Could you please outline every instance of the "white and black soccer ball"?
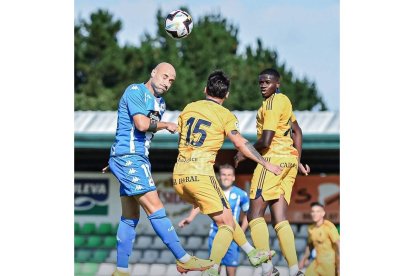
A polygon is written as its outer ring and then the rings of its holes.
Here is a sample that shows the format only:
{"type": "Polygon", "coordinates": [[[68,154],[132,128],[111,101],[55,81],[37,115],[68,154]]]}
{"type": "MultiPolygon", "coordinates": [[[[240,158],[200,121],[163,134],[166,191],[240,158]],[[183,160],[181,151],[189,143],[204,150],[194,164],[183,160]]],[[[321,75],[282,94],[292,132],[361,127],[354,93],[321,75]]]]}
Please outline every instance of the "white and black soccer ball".
{"type": "Polygon", "coordinates": [[[180,10],[175,10],[171,12],[170,12],[166,18],[165,21],[165,29],[168,35],[175,39],[179,39],[187,37],[191,32],[193,27],[193,22],[192,18],[187,12],[180,10]]]}

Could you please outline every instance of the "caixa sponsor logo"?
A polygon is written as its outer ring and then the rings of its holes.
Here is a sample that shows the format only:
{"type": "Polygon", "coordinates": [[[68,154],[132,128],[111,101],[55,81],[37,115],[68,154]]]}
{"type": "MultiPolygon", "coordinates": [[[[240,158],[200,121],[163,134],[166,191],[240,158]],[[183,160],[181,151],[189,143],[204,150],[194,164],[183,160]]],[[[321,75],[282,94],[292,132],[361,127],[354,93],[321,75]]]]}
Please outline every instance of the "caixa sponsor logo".
{"type": "Polygon", "coordinates": [[[281,164],[280,162],[280,167],[285,168],[292,168],[298,166],[294,163],[288,162],[282,162],[281,164]]]}
{"type": "Polygon", "coordinates": [[[108,213],[109,180],[107,179],[75,179],[74,194],[74,202],[75,214],[79,215],[83,214],[88,215],[92,214],[97,215],[107,215],[108,213]]]}

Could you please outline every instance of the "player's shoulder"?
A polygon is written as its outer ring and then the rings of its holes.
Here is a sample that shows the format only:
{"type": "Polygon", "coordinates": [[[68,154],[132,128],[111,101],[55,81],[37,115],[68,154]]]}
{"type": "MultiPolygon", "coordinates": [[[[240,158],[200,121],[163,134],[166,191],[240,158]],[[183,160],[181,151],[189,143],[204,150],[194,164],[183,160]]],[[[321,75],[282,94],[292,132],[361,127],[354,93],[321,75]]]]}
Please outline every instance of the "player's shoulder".
{"type": "Polygon", "coordinates": [[[276,93],[272,95],[265,100],[263,102],[263,108],[267,110],[272,110],[273,108],[273,106],[278,105],[278,106],[283,105],[291,105],[291,101],[290,100],[285,94],[281,93],[276,93]]]}
{"type": "Polygon", "coordinates": [[[146,93],[147,91],[150,95],[151,94],[148,89],[147,89],[143,83],[133,83],[129,85],[128,85],[126,89],[125,90],[125,94],[137,96],[141,96],[141,98],[144,94],[148,94],[146,93]]]}
{"type": "Polygon", "coordinates": [[[282,93],[276,93],[272,96],[272,98],[273,96],[272,101],[281,101],[287,103],[291,103],[291,102],[288,96],[282,93]]]}
{"type": "Polygon", "coordinates": [[[197,107],[197,103],[198,101],[194,102],[191,102],[185,105],[185,106],[182,111],[183,112],[193,109],[196,105],[197,107]]]}
{"type": "Polygon", "coordinates": [[[234,119],[238,120],[236,115],[227,108],[221,105],[218,105],[217,103],[217,109],[216,109],[218,113],[221,117],[225,117],[230,119],[234,119]]]}
{"type": "Polygon", "coordinates": [[[234,185],[232,189],[232,192],[236,193],[243,196],[248,194],[242,189],[234,185]]]}
{"type": "Polygon", "coordinates": [[[210,103],[207,106],[205,103],[204,108],[209,110],[209,112],[212,112],[218,115],[217,118],[221,118],[219,120],[225,119],[230,119],[237,118],[230,110],[222,105],[211,101],[206,101],[210,103]]]}
{"type": "Polygon", "coordinates": [[[243,190],[235,185],[233,185],[232,188],[232,192],[239,193],[243,192],[243,190]]]}
{"type": "Polygon", "coordinates": [[[132,91],[141,90],[142,88],[142,84],[138,83],[133,83],[129,85],[128,85],[126,89],[126,91],[132,91]]]}
{"type": "Polygon", "coordinates": [[[238,121],[238,119],[236,115],[228,109],[224,107],[226,109],[223,111],[223,115],[224,113],[226,117],[230,120],[234,120],[238,121]]]}
{"type": "Polygon", "coordinates": [[[205,106],[204,101],[202,100],[196,100],[198,101],[194,101],[187,104],[185,108],[189,109],[193,108],[191,109],[197,109],[206,107],[205,106]]]}
{"type": "Polygon", "coordinates": [[[218,112],[220,112],[220,114],[224,114],[228,115],[233,114],[230,110],[222,105],[217,103],[213,103],[212,105],[213,109],[217,111],[218,112]]]}
{"type": "Polygon", "coordinates": [[[326,219],[324,221],[324,225],[327,227],[332,228],[336,228],[336,226],[330,221],[326,219]]]}

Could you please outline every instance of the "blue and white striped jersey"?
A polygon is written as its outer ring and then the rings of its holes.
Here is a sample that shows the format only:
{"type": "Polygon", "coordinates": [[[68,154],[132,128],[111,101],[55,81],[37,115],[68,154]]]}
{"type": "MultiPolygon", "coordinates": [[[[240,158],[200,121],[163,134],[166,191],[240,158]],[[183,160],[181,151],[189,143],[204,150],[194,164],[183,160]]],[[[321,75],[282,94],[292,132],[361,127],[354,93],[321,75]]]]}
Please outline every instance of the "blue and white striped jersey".
{"type": "Polygon", "coordinates": [[[151,132],[142,132],[135,128],[133,120],[133,116],[137,114],[141,114],[159,122],[166,109],[165,102],[162,97],[155,97],[146,87],[143,82],[139,84],[132,84],[127,87],[119,102],[117,126],[115,141],[112,146],[110,156],[116,156],[128,154],[135,154],[147,157],[149,152],[150,144],[154,134],[151,132]]]}

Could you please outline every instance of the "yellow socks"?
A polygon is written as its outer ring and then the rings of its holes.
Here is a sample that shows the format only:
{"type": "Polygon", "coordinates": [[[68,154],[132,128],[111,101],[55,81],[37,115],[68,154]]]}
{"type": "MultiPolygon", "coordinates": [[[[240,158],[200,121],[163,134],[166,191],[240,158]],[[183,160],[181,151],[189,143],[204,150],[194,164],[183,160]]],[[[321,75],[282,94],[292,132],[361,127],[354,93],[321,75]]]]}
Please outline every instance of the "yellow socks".
{"type": "MultiPolygon", "coordinates": [[[[291,267],[296,264],[298,263],[295,246],[293,232],[289,223],[286,219],[285,221],[280,222],[275,226],[275,230],[277,234],[279,241],[280,246],[282,253],[285,258],[287,262],[289,267],[291,267]]],[[[253,233],[252,236],[253,238],[253,233]]]]}
{"type": "Polygon", "coordinates": [[[251,235],[254,245],[256,249],[265,250],[269,251],[270,250],[269,241],[269,233],[266,222],[265,221],[263,217],[259,217],[249,222],[249,226],[251,231],[251,235]]]}
{"type": "Polygon", "coordinates": [[[226,225],[223,225],[219,226],[218,231],[213,241],[210,255],[210,259],[216,264],[220,265],[222,259],[225,255],[227,252],[234,235],[234,231],[231,226],[226,225]]]}
{"type": "Polygon", "coordinates": [[[241,246],[247,243],[247,240],[245,234],[235,219],[235,228],[233,236],[234,241],[240,246],[241,246]]]}

